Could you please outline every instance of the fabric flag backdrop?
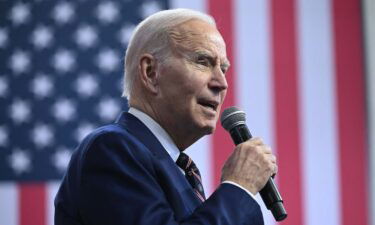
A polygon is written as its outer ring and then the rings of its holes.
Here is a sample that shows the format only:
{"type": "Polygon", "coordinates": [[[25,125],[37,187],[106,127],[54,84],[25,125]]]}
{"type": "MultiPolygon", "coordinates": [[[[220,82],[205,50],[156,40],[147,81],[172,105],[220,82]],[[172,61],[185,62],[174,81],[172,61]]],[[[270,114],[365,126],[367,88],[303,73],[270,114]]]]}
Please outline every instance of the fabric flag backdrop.
{"type": "Polygon", "coordinates": [[[367,94],[368,112],[369,138],[369,145],[370,171],[370,190],[371,197],[370,210],[370,217],[373,224],[375,224],[375,171],[375,106],[375,0],[365,0],[363,4],[365,33],[365,41],[366,63],[366,71],[367,94]]]}
{"type": "MultiPolygon", "coordinates": [[[[53,199],[72,152],[80,140],[94,128],[112,121],[121,110],[126,110],[126,101],[120,98],[124,52],[134,26],[146,16],[161,9],[182,7],[196,9],[213,15],[227,44],[227,50],[232,66],[227,76],[230,87],[224,107],[235,105],[247,112],[247,123],[253,135],[262,137],[273,149],[278,158],[279,172],[276,178],[289,216],[282,225],[375,225],[375,220],[371,222],[371,191],[369,178],[375,175],[370,173],[370,148],[367,141],[375,139],[369,131],[372,114],[366,111],[367,104],[374,106],[374,91],[365,91],[374,87],[374,77],[365,78],[365,64],[367,55],[367,65],[374,65],[374,35],[368,32],[365,46],[362,20],[361,0],[232,0],[117,1],[113,0],[89,1],[13,1],[0,1],[0,225],[53,225],[53,199]]],[[[202,173],[206,192],[211,193],[218,184],[222,165],[234,147],[228,134],[218,125],[216,133],[200,140],[187,151],[195,160],[202,173]]],[[[277,224],[259,200],[264,212],[266,225],[277,224]]],[[[365,10],[367,20],[374,19],[373,10],[365,10]]],[[[374,74],[374,67],[367,66],[367,74],[374,74]]],[[[374,3],[368,0],[366,6],[374,8],[374,3]]],[[[370,29],[372,22],[368,22],[366,27],[370,29]]]]}

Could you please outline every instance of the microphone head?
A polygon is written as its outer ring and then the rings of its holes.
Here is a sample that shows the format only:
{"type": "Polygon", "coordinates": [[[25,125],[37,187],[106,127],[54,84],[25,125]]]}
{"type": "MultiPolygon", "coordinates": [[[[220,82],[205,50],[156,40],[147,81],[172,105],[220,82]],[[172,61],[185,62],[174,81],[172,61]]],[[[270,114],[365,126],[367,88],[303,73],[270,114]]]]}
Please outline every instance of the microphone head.
{"type": "Polygon", "coordinates": [[[229,131],[234,127],[245,124],[246,118],[246,113],[238,108],[236,107],[231,107],[226,109],[222,112],[220,120],[221,120],[221,124],[225,130],[229,131]]]}

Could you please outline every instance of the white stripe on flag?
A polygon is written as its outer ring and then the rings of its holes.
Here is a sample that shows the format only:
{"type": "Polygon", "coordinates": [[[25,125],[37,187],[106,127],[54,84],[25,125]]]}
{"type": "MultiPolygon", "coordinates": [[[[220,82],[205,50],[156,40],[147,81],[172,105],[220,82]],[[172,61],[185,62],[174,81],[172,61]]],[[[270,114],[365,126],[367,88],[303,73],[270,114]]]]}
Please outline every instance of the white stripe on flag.
{"type": "MultiPolygon", "coordinates": [[[[272,109],[272,99],[271,101],[272,90],[270,70],[270,55],[269,1],[259,0],[252,1],[244,0],[238,0],[234,2],[235,18],[235,48],[236,68],[235,68],[237,80],[236,81],[236,98],[240,108],[244,110],[247,114],[247,123],[253,135],[261,137],[268,145],[273,146],[273,137],[272,126],[273,122],[272,109]]],[[[271,213],[266,208],[259,195],[257,195],[257,199],[262,208],[265,222],[266,225],[271,225],[275,223],[271,213]]]]}
{"type": "Polygon", "coordinates": [[[196,10],[207,13],[207,5],[205,0],[188,0],[190,1],[182,0],[171,0],[170,3],[170,8],[187,8],[196,10]]]}
{"type": "Polygon", "coordinates": [[[368,108],[369,144],[369,151],[370,159],[369,163],[370,167],[370,193],[371,197],[370,200],[369,213],[372,225],[375,225],[375,160],[375,1],[371,0],[364,0],[364,16],[365,40],[366,51],[367,81],[367,100],[368,108]]]}
{"type": "Polygon", "coordinates": [[[53,225],[54,223],[54,199],[58,190],[60,183],[60,181],[57,181],[53,182],[48,182],[47,185],[47,195],[46,202],[47,200],[46,206],[46,210],[47,210],[46,214],[47,218],[47,225],[53,225]]]}
{"type": "Polygon", "coordinates": [[[338,153],[335,117],[336,111],[334,72],[332,45],[331,6],[330,1],[322,0],[308,1],[310,0],[299,0],[298,5],[298,23],[300,67],[300,96],[302,136],[301,135],[303,170],[303,187],[305,215],[305,225],[322,224],[338,225],[341,224],[340,217],[339,197],[340,193],[338,163],[338,153]]]}
{"type": "Polygon", "coordinates": [[[19,222],[18,217],[18,195],[17,191],[18,189],[16,184],[9,182],[1,182],[0,185],[0,225],[18,225],[19,222]]]}

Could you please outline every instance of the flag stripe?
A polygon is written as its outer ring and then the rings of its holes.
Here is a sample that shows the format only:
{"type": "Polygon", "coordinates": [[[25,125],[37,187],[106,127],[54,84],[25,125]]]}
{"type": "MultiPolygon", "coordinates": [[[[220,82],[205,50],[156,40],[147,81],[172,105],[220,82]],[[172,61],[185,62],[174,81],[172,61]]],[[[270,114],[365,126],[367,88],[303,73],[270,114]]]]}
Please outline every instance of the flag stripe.
{"type": "Polygon", "coordinates": [[[364,22],[365,32],[366,60],[367,79],[366,81],[367,85],[367,89],[368,99],[367,97],[368,110],[367,114],[368,116],[369,132],[368,136],[369,138],[370,178],[370,191],[371,197],[368,211],[372,222],[369,224],[375,225],[375,206],[375,1],[371,0],[365,0],[363,8],[364,12],[364,22]]]}
{"type": "Polygon", "coordinates": [[[205,0],[193,0],[189,1],[183,0],[172,0],[168,3],[170,4],[170,8],[187,8],[197,10],[204,13],[207,13],[207,5],[205,0]]]}
{"type": "Polygon", "coordinates": [[[46,191],[45,184],[41,183],[25,183],[18,185],[19,197],[19,203],[20,221],[19,225],[46,225],[46,191]]]}
{"type": "MultiPolygon", "coordinates": [[[[235,3],[235,35],[236,39],[235,44],[236,72],[236,94],[238,101],[238,106],[246,112],[246,117],[247,123],[251,132],[254,136],[262,137],[265,143],[273,147],[273,137],[272,126],[273,122],[271,98],[272,88],[270,80],[270,51],[269,46],[270,42],[269,19],[269,1],[261,0],[247,1],[249,0],[237,0],[235,3]]],[[[265,206],[259,195],[257,195],[257,199],[262,209],[265,222],[268,225],[275,224],[275,221],[271,213],[265,206]]],[[[273,148],[275,154],[277,149],[273,148]]]]}
{"type": "Polygon", "coordinates": [[[342,215],[344,225],[355,224],[368,224],[367,209],[367,173],[367,163],[365,159],[366,151],[366,144],[364,90],[364,80],[362,42],[360,7],[361,2],[358,0],[333,0],[333,7],[334,38],[335,48],[336,70],[337,93],[338,123],[339,132],[338,136],[340,152],[342,215]]]}
{"type": "Polygon", "coordinates": [[[238,0],[236,3],[236,27],[235,31],[236,37],[235,47],[237,64],[236,94],[239,106],[247,113],[247,123],[254,136],[261,136],[267,144],[273,146],[273,140],[272,125],[273,123],[271,98],[272,90],[270,70],[270,50],[269,46],[270,42],[269,19],[269,1],[259,0],[252,1],[244,0],[238,0]]]}
{"type": "Polygon", "coordinates": [[[330,1],[322,0],[298,0],[298,23],[300,67],[299,73],[300,77],[300,97],[301,133],[303,176],[303,187],[305,216],[305,220],[304,224],[308,225],[321,224],[340,225],[340,190],[338,164],[338,152],[336,139],[335,106],[335,94],[334,71],[332,47],[332,35],[331,18],[330,1]],[[324,204],[321,203],[324,198],[324,204]]]}
{"type": "Polygon", "coordinates": [[[275,141],[277,150],[278,158],[279,171],[278,175],[281,192],[285,201],[286,209],[291,212],[288,216],[287,224],[292,225],[303,225],[303,218],[304,212],[302,207],[303,197],[301,187],[300,147],[300,137],[298,96],[297,55],[297,49],[295,11],[295,2],[292,0],[285,0],[283,1],[272,1],[271,7],[272,23],[273,71],[274,98],[275,108],[274,112],[275,120],[275,141]]]}
{"type": "MultiPolygon", "coordinates": [[[[233,40],[234,36],[233,25],[234,19],[233,12],[233,8],[232,1],[222,0],[208,0],[208,13],[212,15],[215,19],[217,23],[219,29],[226,43],[228,57],[231,63],[231,67],[226,76],[229,87],[224,104],[223,103],[222,109],[232,106],[236,104],[235,97],[235,91],[236,67],[236,59],[234,58],[233,47],[233,40]]],[[[212,176],[214,187],[219,183],[221,175],[221,169],[225,161],[234,149],[233,145],[229,135],[219,124],[218,120],[218,125],[216,130],[212,138],[212,146],[215,151],[213,151],[213,178],[212,176]]]]}
{"type": "Polygon", "coordinates": [[[0,225],[18,225],[19,218],[18,217],[18,201],[17,184],[10,182],[2,182],[0,186],[0,225]]]}
{"type": "Polygon", "coordinates": [[[50,225],[54,224],[54,199],[58,190],[60,184],[61,183],[57,181],[55,182],[49,182],[46,184],[47,192],[47,200],[46,204],[47,208],[46,209],[47,223],[45,224],[50,225]]]}

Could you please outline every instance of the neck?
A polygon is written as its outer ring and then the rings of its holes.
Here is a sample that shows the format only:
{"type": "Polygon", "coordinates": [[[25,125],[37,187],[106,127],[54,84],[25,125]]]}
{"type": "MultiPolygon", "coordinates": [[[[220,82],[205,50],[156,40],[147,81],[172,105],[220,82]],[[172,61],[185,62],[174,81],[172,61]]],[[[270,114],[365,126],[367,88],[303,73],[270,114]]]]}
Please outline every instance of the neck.
{"type": "Polygon", "coordinates": [[[158,111],[157,103],[154,99],[146,97],[141,99],[139,98],[132,98],[129,101],[129,106],[137,109],[143,112],[152,118],[156,122],[166,131],[180,151],[183,151],[204,135],[197,135],[195,131],[191,131],[186,128],[179,125],[178,121],[174,121],[172,116],[168,115],[164,115],[158,111]]]}

